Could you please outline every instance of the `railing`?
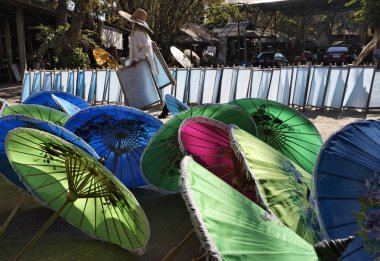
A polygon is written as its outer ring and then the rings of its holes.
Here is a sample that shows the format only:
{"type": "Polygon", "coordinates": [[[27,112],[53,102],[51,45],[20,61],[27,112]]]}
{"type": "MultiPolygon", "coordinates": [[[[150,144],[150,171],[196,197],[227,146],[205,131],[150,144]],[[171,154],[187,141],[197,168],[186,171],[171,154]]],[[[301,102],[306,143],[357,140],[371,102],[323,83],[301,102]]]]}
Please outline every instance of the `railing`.
{"type": "MultiPolygon", "coordinates": [[[[380,108],[380,72],[376,72],[375,66],[289,66],[285,67],[267,69],[239,67],[202,68],[175,68],[170,71],[176,80],[176,84],[167,86],[161,89],[163,95],[170,93],[180,100],[189,104],[226,103],[235,99],[250,97],[262,98],[276,101],[286,105],[298,107],[302,109],[309,107],[342,109],[347,108],[357,108],[367,110],[374,108],[380,108]]],[[[71,93],[83,98],[92,104],[107,103],[123,104],[124,100],[116,70],[81,70],[40,71],[31,71],[24,73],[23,88],[21,96],[21,102],[35,92],[46,90],[58,90],[71,93]]]]}

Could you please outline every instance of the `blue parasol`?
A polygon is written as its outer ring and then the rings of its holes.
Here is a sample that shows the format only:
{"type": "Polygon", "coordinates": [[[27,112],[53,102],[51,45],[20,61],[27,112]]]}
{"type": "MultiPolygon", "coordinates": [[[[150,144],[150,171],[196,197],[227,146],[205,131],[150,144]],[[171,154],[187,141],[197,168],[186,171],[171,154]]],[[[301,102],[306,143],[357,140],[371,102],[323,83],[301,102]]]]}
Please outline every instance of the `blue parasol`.
{"type": "Polygon", "coordinates": [[[55,101],[52,96],[53,95],[66,101],[72,104],[78,108],[81,109],[86,108],[91,106],[86,101],[79,97],[69,93],[58,91],[45,91],[43,92],[39,92],[27,98],[23,103],[24,104],[34,104],[41,105],[56,109],[62,111],[64,111],[55,101]]]}
{"type": "Polygon", "coordinates": [[[79,108],[75,106],[71,103],[53,94],[51,94],[51,95],[53,99],[60,108],[60,109],[66,113],[71,116],[78,112],[80,110],[79,108]]]}
{"type": "Polygon", "coordinates": [[[106,167],[120,180],[128,187],[134,187],[146,185],[146,183],[141,176],[140,167],[140,157],[150,138],[163,124],[162,122],[149,114],[134,108],[124,106],[112,105],[106,105],[87,108],[80,111],[71,117],[64,126],[66,128],[82,138],[95,149],[99,156],[104,158],[106,167]]]}
{"type": "Polygon", "coordinates": [[[349,124],[330,137],[321,150],[314,174],[317,206],[319,213],[319,219],[325,234],[332,239],[355,234],[355,239],[343,254],[340,260],[378,260],[380,256],[380,122],[372,120],[362,120],[349,124]]]}
{"type": "Polygon", "coordinates": [[[14,171],[8,160],[7,156],[5,152],[5,140],[8,133],[12,130],[19,127],[25,127],[32,128],[47,132],[59,137],[77,146],[89,154],[96,159],[100,158],[96,152],[86,143],[80,138],[64,128],[47,121],[21,115],[8,115],[6,116],[0,117],[0,172],[8,179],[13,183],[22,188],[25,188],[14,171]]]}
{"type": "Polygon", "coordinates": [[[183,103],[173,96],[169,94],[166,94],[165,97],[165,101],[169,111],[173,116],[181,112],[190,108],[190,107],[183,103]]]}

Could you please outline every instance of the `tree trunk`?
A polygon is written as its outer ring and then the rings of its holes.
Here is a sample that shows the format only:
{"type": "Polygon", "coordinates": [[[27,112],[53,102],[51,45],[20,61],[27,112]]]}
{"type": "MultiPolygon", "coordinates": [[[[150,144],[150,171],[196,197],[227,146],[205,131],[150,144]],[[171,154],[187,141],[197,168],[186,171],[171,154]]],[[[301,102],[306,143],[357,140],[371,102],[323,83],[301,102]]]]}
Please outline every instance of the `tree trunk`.
{"type": "Polygon", "coordinates": [[[67,23],[67,0],[58,0],[58,9],[57,7],[58,14],[56,18],[56,24],[57,26],[64,25],[67,23]]]}

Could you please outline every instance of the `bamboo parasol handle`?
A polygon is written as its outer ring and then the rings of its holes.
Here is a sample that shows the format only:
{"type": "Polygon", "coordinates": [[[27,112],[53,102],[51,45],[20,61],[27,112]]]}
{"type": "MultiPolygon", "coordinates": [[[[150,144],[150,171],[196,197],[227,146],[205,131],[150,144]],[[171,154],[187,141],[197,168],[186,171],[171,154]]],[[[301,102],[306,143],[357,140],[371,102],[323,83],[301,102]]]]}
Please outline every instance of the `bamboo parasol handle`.
{"type": "Polygon", "coordinates": [[[18,209],[19,209],[25,198],[28,193],[25,190],[24,192],[20,194],[19,198],[16,203],[12,211],[4,223],[0,227],[0,237],[1,237],[7,228],[9,224],[13,218],[18,209]]]}
{"type": "Polygon", "coordinates": [[[188,242],[191,237],[195,232],[195,229],[192,229],[181,241],[177,246],[171,249],[168,253],[161,261],[169,261],[173,260],[183,246],[188,242]]]}

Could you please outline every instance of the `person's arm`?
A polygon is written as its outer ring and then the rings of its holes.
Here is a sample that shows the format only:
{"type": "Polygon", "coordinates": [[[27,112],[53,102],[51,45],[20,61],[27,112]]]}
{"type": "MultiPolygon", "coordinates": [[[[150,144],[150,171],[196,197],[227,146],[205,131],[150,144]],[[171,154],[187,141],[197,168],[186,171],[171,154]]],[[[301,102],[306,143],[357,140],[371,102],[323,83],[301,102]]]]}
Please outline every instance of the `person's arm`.
{"type": "Polygon", "coordinates": [[[147,54],[149,53],[152,48],[152,45],[151,40],[146,32],[142,31],[138,31],[136,35],[137,39],[138,46],[136,47],[138,48],[137,51],[135,59],[137,61],[144,59],[147,54]]]}

